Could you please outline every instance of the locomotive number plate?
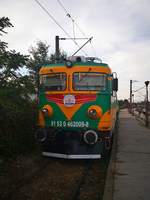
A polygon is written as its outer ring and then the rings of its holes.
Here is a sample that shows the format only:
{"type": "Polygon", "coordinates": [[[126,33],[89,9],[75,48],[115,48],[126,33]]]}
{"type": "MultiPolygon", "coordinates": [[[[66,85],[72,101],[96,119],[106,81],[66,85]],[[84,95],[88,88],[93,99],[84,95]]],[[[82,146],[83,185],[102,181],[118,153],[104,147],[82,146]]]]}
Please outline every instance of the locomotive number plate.
{"type": "Polygon", "coordinates": [[[81,121],[51,121],[51,126],[54,127],[76,127],[74,128],[78,127],[82,127],[81,128],[85,127],[88,128],[89,126],[89,122],[81,121]]]}

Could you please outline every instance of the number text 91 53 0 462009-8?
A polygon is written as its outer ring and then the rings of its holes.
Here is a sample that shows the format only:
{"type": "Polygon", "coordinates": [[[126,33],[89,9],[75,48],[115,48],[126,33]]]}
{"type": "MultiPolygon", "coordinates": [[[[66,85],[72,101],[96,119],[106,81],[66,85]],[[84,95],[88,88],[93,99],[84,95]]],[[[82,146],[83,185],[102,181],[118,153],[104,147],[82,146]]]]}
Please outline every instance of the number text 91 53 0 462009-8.
{"type": "Polygon", "coordinates": [[[84,127],[88,128],[89,127],[89,123],[86,121],[51,121],[51,126],[54,127],[79,127],[83,128],[84,127]]]}

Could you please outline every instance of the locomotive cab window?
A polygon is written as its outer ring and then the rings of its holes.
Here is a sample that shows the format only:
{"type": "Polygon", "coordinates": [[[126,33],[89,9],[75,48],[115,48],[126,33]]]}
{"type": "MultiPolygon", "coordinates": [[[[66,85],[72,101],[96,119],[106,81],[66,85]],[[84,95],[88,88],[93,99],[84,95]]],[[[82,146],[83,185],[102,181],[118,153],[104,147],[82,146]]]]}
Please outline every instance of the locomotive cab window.
{"type": "Polygon", "coordinates": [[[62,91],[66,89],[66,74],[64,73],[51,73],[53,74],[41,75],[40,80],[40,87],[46,91],[62,91]]]}
{"type": "Polygon", "coordinates": [[[93,91],[91,90],[97,91],[101,91],[106,89],[107,74],[106,76],[106,74],[102,74],[97,72],[78,72],[73,74],[73,82],[74,90],[88,90],[93,91]]]}

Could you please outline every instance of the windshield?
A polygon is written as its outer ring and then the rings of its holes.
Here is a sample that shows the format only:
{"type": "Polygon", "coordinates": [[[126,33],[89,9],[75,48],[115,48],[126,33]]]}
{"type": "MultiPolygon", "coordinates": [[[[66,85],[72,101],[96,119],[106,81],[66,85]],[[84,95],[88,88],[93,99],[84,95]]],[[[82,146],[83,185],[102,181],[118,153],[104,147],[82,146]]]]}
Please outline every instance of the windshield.
{"type": "Polygon", "coordinates": [[[64,73],[57,73],[53,74],[55,73],[51,74],[43,75],[40,77],[40,87],[46,91],[61,91],[66,89],[66,74],[64,73]]]}
{"type": "Polygon", "coordinates": [[[73,81],[74,89],[77,90],[96,90],[94,91],[105,90],[106,88],[106,74],[102,74],[97,72],[77,72],[79,73],[74,73],[73,76],[73,81]]]}

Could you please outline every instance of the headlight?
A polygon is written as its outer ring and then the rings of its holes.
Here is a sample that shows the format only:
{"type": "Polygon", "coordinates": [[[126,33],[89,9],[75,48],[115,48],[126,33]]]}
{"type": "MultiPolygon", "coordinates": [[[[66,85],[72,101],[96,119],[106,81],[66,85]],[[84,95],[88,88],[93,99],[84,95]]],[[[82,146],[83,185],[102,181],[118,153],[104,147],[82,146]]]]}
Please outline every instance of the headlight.
{"type": "Polygon", "coordinates": [[[42,108],[42,112],[45,117],[51,117],[53,113],[53,109],[50,105],[46,105],[42,108]]]}
{"type": "Polygon", "coordinates": [[[88,112],[89,116],[95,118],[97,117],[97,113],[95,109],[90,109],[88,112]]]}
{"type": "Polygon", "coordinates": [[[102,115],[102,110],[99,106],[93,105],[89,107],[88,112],[88,116],[92,119],[97,119],[101,117],[102,115]]]}
{"type": "Polygon", "coordinates": [[[96,144],[97,140],[98,140],[98,136],[96,132],[92,130],[89,130],[85,132],[83,136],[83,138],[85,142],[86,143],[90,145],[92,145],[96,144]]]}
{"type": "Polygon", "coordinates": [[[44,114],[48,114],[48,109],[44,108],[43,107],[42,111],[44,114]]]}

